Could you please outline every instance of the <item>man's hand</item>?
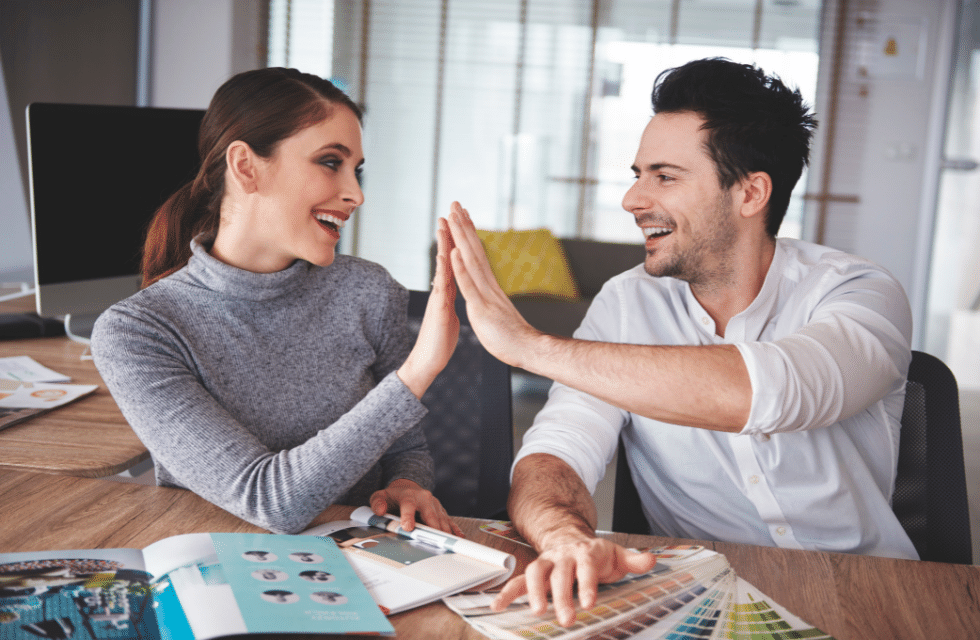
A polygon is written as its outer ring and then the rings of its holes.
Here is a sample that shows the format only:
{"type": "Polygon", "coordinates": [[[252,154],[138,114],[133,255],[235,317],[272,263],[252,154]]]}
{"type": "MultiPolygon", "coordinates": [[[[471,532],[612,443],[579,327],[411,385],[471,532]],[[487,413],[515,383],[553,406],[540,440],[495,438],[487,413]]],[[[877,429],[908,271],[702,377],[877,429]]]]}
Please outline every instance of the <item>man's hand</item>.
{"type": "Polygon", "coordinates": [[[407,479],[398,479],[389,484],[387,488],[373,493],[369,501],[370,507],[376,515],[383,515],[390,511],[400,513],[400,527],[408,532],[415,528],[415,516],[417,512],[422,522],[431,527],[463,538],[463,532],[449,517],[446,511],[437,498],[416,483],[407,479]]]}
{"type": "Polygon", "coordinates": [[[527,594],[532,611],[535,615],[544,615],[548,604],[547,595],[551,592],[556,618],[562,626],[568,627],[575,621],[575,602],[573,592],[577,583],[578,601],[583,610],[595,606],[598,584],[618,581],[628,573],[642,573],[652,570],[656,563],[656,558],[650,554],[631,551],[609,541],[577,534],[564,537],[561,541],[542,551],[539,557],[528,566],[524,574],[509,581],[491,605],[496,612],[502,610],[517,597],[527,594]]]}
{"type": "Polygon", "coordinates": [[[527,341],[541,334],[526,322],[500,287],[494,276],[474,225],[468,214],[458,202],[453,202],[448,223],[455,249],[451,253],[452,269],[461,293],[465,297],[467,312],[471,326],[482,344],[490,353],[507,364],[520,367],[522,357],[528,352],[527,341]]]}

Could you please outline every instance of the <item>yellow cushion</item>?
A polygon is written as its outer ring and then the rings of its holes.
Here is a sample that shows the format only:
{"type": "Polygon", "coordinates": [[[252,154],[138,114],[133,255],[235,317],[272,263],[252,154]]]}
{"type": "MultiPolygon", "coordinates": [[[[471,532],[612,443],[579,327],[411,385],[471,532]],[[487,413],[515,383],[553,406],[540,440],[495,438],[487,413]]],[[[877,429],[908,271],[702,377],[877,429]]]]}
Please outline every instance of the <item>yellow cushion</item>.
{"type": "Polygon", "coordinates": [[[577,299],[579,294],[565,255],[557,238],[546,228],[528,230],[489,231],[477,230],[489,260],[492,272],[507,295],[546,295],[569,299],[577,299]]]}

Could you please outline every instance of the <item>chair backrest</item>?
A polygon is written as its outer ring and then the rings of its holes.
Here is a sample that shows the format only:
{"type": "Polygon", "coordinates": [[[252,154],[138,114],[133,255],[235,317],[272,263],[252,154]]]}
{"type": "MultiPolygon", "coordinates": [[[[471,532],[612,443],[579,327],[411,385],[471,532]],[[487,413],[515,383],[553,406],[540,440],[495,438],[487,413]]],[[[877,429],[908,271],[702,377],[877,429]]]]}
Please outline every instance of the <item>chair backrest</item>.
{"type": "Polygon", "coordinates": [[[650,530],[649,524],[642,510],[641,500],[632,478],[625,450],[625,443],[620,436],[618,450],[614,490],[614,500],[611,526],[613,531],[626,533],[649,534],[650,530]]]}
{"type": "MultiPolygon", "coordinates": [[[[913,351],[908,376],[900,439],[898,469],[892,504],[893,510],[912,541],[922,560],[967,564],[973,563],[957,386],[954,375],[940,359],[923,352],[913,351]]],[[[615,531],[646,533],[650,530],[640,507],[640,500],[632,479],[621,439],[617,467],[612,526],[615,531]]]]}
{"type": "MultiPolygon", "coordinates": [[[[509,490],[509,472],[513,457],[513,433],[510,376],[510,367],[486,352],[469,325],[462,300],[457,299],[456,310],[461,324],[458,344],[447,366],[436,379],[421,400],[429,410],[422,424],[435,465],[436,483],[434,494],[451,515],[499,519],[506,518],[506,503],[509,490]]],[[[413,335],[417,335],[428,299],[428,292],[409,291],[409,327],[413,335]]]]}
{"type": "Polygon", "coordinates": [[[940,359],[923,352],[913,351],[908,377],[900,440],[898,470],[892,504],[893,510],[915,546],[922,560],[967,564],[972,564],[972,550],[957,385],[954,375],[940,359]]]}

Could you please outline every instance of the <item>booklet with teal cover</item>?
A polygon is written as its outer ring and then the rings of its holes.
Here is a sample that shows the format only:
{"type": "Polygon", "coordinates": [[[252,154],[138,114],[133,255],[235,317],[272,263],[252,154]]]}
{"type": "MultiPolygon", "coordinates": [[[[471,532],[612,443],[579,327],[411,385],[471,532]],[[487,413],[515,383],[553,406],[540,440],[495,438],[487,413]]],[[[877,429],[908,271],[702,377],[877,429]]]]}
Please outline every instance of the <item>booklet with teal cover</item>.
{"type": "Polygon", "coordinates": [[[29,638],[202,640],[240,634],[360,634],[395,635],[392,627],[333,540],[314,537],[267,534],[204,533],[170,537],[142,549],[107,549],[0,554],[0,640],[29,638]]]}

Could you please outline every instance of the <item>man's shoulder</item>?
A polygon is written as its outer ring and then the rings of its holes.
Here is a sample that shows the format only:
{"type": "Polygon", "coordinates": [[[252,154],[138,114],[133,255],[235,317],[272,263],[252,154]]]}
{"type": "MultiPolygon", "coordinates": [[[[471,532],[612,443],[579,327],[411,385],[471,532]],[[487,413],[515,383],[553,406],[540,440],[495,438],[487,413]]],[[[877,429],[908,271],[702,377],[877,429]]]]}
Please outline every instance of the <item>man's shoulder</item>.
{"type": "Polygon", "coordinates": [[[843,278],[874,274],[894,281],[892,274],[885,268],[869,260],[842,250],[797,239],[787,238],[778,238],[777,243],[777,251],[780,255],[779,259],[784,276],[799,281],[814,273],[827,272],[836,274],[843,278]]]}

